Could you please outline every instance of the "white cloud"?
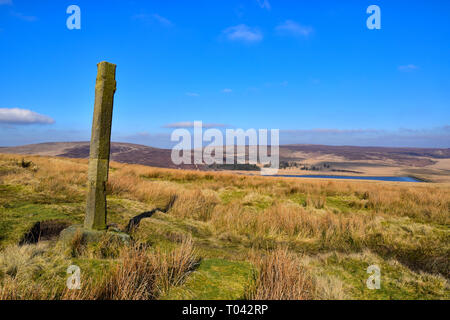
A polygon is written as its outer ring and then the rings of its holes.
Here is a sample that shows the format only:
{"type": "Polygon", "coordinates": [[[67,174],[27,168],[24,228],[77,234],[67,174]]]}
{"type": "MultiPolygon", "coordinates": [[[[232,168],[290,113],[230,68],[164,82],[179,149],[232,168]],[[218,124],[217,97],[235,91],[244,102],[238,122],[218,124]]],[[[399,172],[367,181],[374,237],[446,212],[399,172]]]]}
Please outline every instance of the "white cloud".
{"type": "Polygon", "coordinates": [[[231,93],[232,91],[232,89],[226,88],[221,91],[224,93],[231,93]]]}
{"type": "Polygon", "coordinates": [[[275,29],[277,31],[281,34],[286,34],[290,35],[307,37],[308,36],[314,31],[312,27],[308,26],[304,26],[299,24],[294,21],[290,20],[286,20],[285,22],[278,25],[275,29]]]}
{"type": "Polygon", "coordinates": [[[419,66],[417,66],[413,64],[409,64],[407,65],[403,65],[398,67],[398,71],[399,70],[403,72],[406,72],[413,71],[419,68],[417,67],[419,66]]]}
{"type": "Polygon", "coordinates": [[[268,0],[256,0],[260,7],[264,9],[270,10],[271,8],[271,6],[268,0]]]}
{"type": "Polygon", "coordinates": [[[187,92],[186,94],[187,96],[196,97],[200,96],[200,94],[193,92],[187,92]]]}
{"type": "Polygon", "coordinates": [[[39,114],[30,110],[17,108],[0,108],[0,123],[15,124],[51,124],[55,122],[53,118],[43,115],[39,114]]]}
{"type": "MultiPolygon", "coordinates": [[[[164,128],[193,128],[194,126],[194,122],[184,121],[186,122],[180,122],[167,124],[162,127],[164,128]]],[[[222,128],[227,127],[229,126],[225,124],[215,123],[202,123],[202,127],[205,128],[222,128]]]]}
{"type": "Polygon", "coordinates": [[[248,43],[261,41],[263,37],[261,32],[256,28],[251,28],[244,24],[240,24],[242,25],[233,26],[228,28],[223,31],[223,34],[230,40],[235,41],[239,41],[248,42],[248,43]]]}

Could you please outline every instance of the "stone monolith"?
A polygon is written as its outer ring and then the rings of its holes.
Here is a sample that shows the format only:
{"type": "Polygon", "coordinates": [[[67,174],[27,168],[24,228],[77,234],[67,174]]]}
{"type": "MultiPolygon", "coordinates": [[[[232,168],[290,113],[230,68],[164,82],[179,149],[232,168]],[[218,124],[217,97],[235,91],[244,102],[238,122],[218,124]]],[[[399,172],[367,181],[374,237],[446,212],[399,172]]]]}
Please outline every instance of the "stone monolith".
{"type": "Polygon", "coordinates": [[[88,185],[87,202],[84,227],[88,229],[101,230],[105,230],[107,227],[106,221],[107,217],[106,207],[106,186],[108,178],[110,147],[111,130],[114,94],[116,89],[115,72],[117,65],[102,61],[97,66],[97,74],[95,90],[95,99],[90,148],[88,175],[88,185]]]}

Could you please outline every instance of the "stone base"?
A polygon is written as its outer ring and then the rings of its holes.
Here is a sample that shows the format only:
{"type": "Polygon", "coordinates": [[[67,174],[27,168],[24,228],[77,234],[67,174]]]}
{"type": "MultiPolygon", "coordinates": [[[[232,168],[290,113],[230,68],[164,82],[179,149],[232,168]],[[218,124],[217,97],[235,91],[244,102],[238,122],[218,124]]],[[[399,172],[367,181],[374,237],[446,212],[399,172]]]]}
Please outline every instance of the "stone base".
{"type": "Polygon", "coordinates": [[[59,240],[65,244],[70,242],[76,235],[80,234],[83,244],[87,244],[101,241],[105,236],[109,237],[113,240],[118,240],[124,244],[128,244],[131,242],[131,238],[127,233],[121,232],[115,228],[111,228],[108,230],[102,231],[86,229],[81,225],[73,225],[60,232],[59,240]]]}

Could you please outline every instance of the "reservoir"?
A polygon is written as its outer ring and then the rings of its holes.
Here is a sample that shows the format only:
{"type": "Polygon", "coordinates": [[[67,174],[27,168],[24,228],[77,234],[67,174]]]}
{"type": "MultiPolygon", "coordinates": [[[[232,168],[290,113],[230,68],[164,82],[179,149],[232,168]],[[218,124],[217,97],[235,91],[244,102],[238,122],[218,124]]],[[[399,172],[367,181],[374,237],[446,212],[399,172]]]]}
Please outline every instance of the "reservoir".
{"type": "Polygon", "coordinates": [[[421,181],[411,177],[405,177],[383,176],[349,176],[327,175],[273,175],[276,177],[288,177],[309,178],[313,178],[336,179],[342,179],[365,180],[386,181],[399,182],[423,182],[421,181]]]}

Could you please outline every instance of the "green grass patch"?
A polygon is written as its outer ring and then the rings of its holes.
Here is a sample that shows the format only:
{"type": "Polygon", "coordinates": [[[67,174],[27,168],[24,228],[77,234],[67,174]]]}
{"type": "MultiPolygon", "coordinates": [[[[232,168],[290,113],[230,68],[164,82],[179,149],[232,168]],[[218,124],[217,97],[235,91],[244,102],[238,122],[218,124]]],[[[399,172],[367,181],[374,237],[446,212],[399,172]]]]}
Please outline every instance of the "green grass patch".
{"type": "Polygon", "coordinates": [[[84,216],[84,212],[73,213],[73,211],[62,208],[56,208],[51,205],[45,205],[29,204],[9,209],[0,208],[0,235],[1,233],[0,242],[0,246],[3,246],[7,244],[16,243],[20,240],[24,233],[28,231],[32,226],[35,223],[40,221],[61,219],[70,221],[74,223],[82,223],[84,216]]]}
{"type": "Polygon", "coordinates": [[[227,188],[223,190],[222,190],[219,195],[221,200],[224,204],[228,204],[232,202],[233,201],[239,201],[243,199],[247,193],[246,191],[232,188],[227,188]]]}
{"type": "Polygon", "coordinates": [[[165,296],[161,297],[161,299],[179,300],[180,299],[205,300],[242,299],[247,285],[249,285],[253,269],[252,265],[247,262],[243,262],[220,259],[204,259],[201,263],[198,269],[189,276],[185,283],[181,286],[171,289],[169,293],[165,296]]]}
{"type": "Polygon", "coordinates": [[[301,206],[306,207],[307,203],[306,202],[306,194],[298,193],[293,193],[289,198],[291,201],[301,206]]]}
{"type": "Polygon", "coordinates": [[[368,255],[362,254],[345,256],[333,254],[325,259],[319,268],[323,268],[325,275],[335,276],[344,282],[347,293],[354,299],[374,300],[395,299],[405,300],[412,299],[449,299],[449,295],[450,291],[446,288],[446,280],[441,277],[423,273],[415,273],[394,260],[383,260],[374,255],[368,255]],[[367,269],[371,264],[379,265],[381,274],[380,289],[370,290],[365,283],[371,274],[367,273],[367,269]]]}

